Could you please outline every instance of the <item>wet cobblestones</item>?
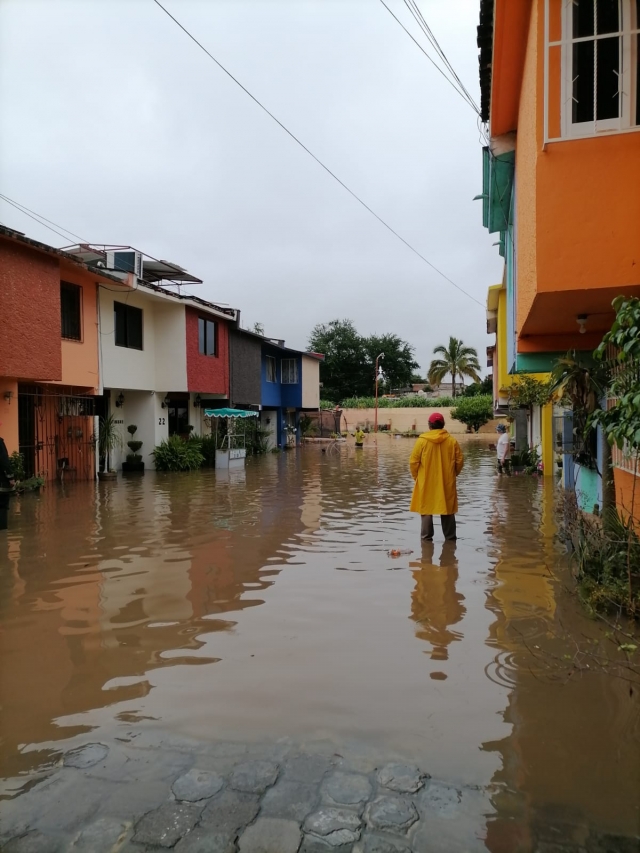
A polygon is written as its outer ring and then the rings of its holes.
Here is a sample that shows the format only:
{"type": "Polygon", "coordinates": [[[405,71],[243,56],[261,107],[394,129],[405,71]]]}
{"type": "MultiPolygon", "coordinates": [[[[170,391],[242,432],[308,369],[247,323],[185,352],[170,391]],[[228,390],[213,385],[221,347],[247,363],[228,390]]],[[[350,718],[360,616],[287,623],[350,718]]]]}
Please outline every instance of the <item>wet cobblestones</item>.
{"type": "MultiPolygon", "coordinates": [[[[88,744],[65,754],[52,774],[22,796],[0,804],[0,849],[5,853],[151,853],[169,849],[181,853],[436,853],[486,850],[477,819],[490,801],[480,789],[460,787],[431,779],[425,769],[402,763],[380,764],[363,755],[315,754],[289,744],[258,746],[222,744],[205,750],[189,749],[186,744],[112,748],[99,744],[88,744]]],[[[549,842],[549,827],[543,827],[534,847],[521,847],[522,853],[609,853],[616,850],[634,853],[640,849],[636,839],[594,836],[581,832],[584,840],[576,845],[576,829],[549,842]]]]}

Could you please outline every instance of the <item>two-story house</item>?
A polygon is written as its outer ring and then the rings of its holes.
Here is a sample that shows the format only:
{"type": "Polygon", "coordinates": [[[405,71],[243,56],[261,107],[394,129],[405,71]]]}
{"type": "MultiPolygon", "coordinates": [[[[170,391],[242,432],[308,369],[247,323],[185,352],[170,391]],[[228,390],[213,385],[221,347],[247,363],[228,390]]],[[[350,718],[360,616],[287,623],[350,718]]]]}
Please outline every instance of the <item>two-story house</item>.
{"type": "Polygon", "coordinates": [[[323,359],[322,355],[287,348],[283,340],[273,339],[237,328],[231,332],[231,400],[235,407],[260,411],[260,425],[269,435],[268,444],[269,448],[292,446],[300,443],[300,415],[305,411],[318,411],[320,398],[319,365],[323,359]]]}
{"type": "Polygon", "coordinates": [[[153,467],[152,450],[164,439],[172,435],[202,434],[204,430],[204,407],[215,402],[228,406],[229,390],[229,326],[236,321],[236,311],[178,291],[180,285],[202,282],[178,265],[152,258],[130,247],[120,247],[79,245],[68,249],[92,267],[107,270],[124,282],[133,281],[133,285],[124,289],[112,286],[99,288],[100,358],[101,392],[106,397],[105,411],[114,415],[121,429],[123,442],[113,459],[114,468],[119,468],[127,453],[128,426],[136,425],[135,439],[144,442],[140,452],[147,467],[153,467]]]}
{"type": "MultiPolygon", "coordinates": [[[[493,354],[496,402],[505,403],[506,387],[523,372],[547,378],[558,357],[574,349],[588,357],[613,322],[612,300],[619,295],[640,295],[640,6],[637,0],[481,0],[479,35],[482,120],[489,124],[489,141],[484,150],[483,211],[484,225],[499,236],[500,252],[505,259],[504,282],[488,291],[489,331],[497,333],[496,349],[493,354]]],[[[554,424],[551,405],[535,411],[529,437],[540,439],[546,474],[552,474],[560,427],[554,424]]],[[[602,498],[598,472],[569,465],[565,473],[566,485],[575,485],[589,509],[602,498]]],[[[632,474],[617,457],[616,483],[619,491],[627,488],[632,474]]]]}
{"type": "Polygon", "coordinates": [[[0,226],[0,312],[3,331],[0,335],[0,422],[8,450],[23,453],[26,476],[42,475],[49,480],[66,473],[79,479],[93,479],[96,471],[95,442],[96,395],[99,391],[99,333],[97,288],[119,287],[125,301],[130,289],[128,281],[121,281],[106,270],[93,268],[68,253],[26,237],[20,232],[0,226]]]}

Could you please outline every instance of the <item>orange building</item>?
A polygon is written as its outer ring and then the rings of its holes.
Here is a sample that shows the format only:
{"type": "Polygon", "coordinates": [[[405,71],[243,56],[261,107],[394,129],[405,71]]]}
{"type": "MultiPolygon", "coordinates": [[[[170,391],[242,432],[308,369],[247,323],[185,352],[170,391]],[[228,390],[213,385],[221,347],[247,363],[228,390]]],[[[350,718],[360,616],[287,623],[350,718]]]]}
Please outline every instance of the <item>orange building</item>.
{"type": "Polygon", "coordinates": [[[50,480],[65,472],[80,479],[92,479],[95,475],[95,418],[99,385],[99,337],[96,288],[101,284],[123,288],[122,281],[88,267],[62,251],[28,238],[19,232],[0,226],[0,316],[3,320],[0,340],[0,431],[10,454],[16,450],[23,454],[27,476],[41,475],[50,480]]]}
{"type": "MultiPolygon", "coordinates": [[[[640,295],[640,2],[636,0],[481,0],[478,34],[483,121],[489,124],[489,141],[484,151],[483,215],[485,227],[500,235],[500,252],[505,258],[505,309],[503,321],[508,374],[549,372],[558,357],[571,349],[593,352],[614,320],[612,301],[618,295],[640,295]]],[[[616,481],[620,497],[634,477],[628,462],[620,456],[617,460],[616,481]]],[[[591,493],[586,502],[598,502],[598,476],[584,472],[584,488],[591,493]]]]}

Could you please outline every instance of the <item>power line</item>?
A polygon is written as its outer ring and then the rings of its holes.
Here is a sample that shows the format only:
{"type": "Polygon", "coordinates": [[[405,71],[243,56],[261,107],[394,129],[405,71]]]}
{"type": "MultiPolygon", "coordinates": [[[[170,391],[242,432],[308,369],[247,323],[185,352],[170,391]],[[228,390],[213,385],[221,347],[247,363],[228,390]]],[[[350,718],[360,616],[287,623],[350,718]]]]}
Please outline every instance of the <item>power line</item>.
{"type": "Polygon", "coordinates": [[[424,262],[459,291],[484,309],[485,305],[478,300],[448,277],[416,249],[352,190],[327,166],[291,131],[255,96],[214,56],[204,46],[198,39],[157,0],[153,1],[206,55],[240,88],[295,142],[363,207],[372,215],[388,230],[424,262]]]}
{"type": "Polygon", "coordinates": [[[418,6],[416,0],[404,0],[405,4],[425,34],[427,38],[438,54],[464,94],[472,105],[475,110],[479,115],[480,111],[472,96],[466,88],[441,47],[418,6]]]}
{"type": "Polygon", "coordinates": [[[35,221],[39,224],[62,237],[67,242],[70,235],[79,239],[83,242],[87,242],[73,232],[35,212],[2,194],[0,194],[0,198],[22,213],[35,221]],[[62,229],[66,234],[61,233],[61,231],[56,229],[62,229]],[[51,227],[55,224],[56,228],[51,227]]]}
{"type": "Polygon", "coordinates": [[[384,7],[421,51],[427,59],[457,93],[466,102],[479,114],[479,111],[475,104],[464,94],[433,59],[394,13],[384,0],[379,0],[384,7]]]}

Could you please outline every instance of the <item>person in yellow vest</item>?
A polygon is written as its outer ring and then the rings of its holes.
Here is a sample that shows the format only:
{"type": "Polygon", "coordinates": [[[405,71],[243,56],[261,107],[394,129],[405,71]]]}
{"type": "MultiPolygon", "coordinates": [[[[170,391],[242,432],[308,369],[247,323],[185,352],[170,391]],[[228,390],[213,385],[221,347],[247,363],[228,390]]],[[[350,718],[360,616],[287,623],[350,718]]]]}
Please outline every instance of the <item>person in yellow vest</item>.
{"type": "Polygon", "coordinates": [[[410,459],[410,471],[415,482],[411,501],[410,510],[421,515],[421,539],[428,541],[433,540],[434,532],[433,515],[440,514],[443,532],[446,540],[456,540],[456,514],[458,510],[458,504],[456,480],[463,467],[464,460],[460,446],[444,427],[444,416],[440,413],[433,413],[429,418],[429,431],[420,435],[414,446],[410,459]]]}
{"type": "Polygon", "coordinates": [[[364,440],[365,434],[361,428],[357,428],[355,434],[355,446],[361,448],[363,447],[364,440]]]}

